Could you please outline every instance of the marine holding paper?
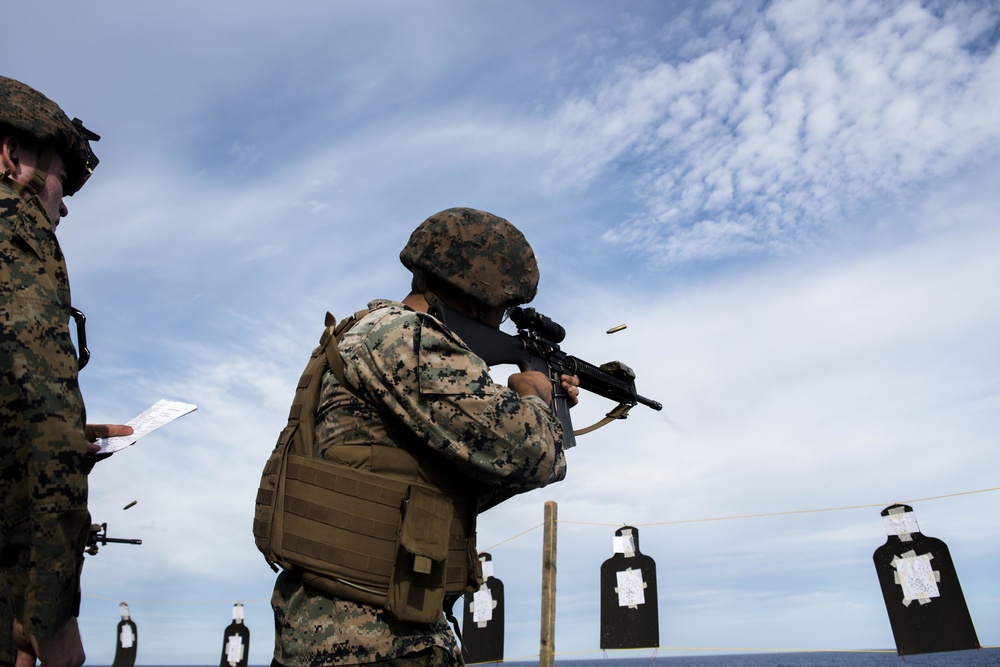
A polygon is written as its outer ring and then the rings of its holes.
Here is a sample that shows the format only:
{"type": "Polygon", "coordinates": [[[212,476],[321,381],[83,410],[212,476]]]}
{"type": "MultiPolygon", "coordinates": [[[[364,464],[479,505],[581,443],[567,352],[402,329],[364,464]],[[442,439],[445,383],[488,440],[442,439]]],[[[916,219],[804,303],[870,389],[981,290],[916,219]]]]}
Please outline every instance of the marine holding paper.
{"type": "Polygon", "coordinates": [[[92,464],[90,439],[130,433],[130,428],[109,425],[87,426],[77,375],[80,363],[70,337],[71,299],[66,267],[54,229],[69,212],[62,198],[79,191],[98,162],[89,144],[99,138],[78,120],[71,121],[56,104],[37,91],[13,79],[0,76],[0,499],[0,664],[14,664],[16,647],[18,664],[32,664],[37,657],[46,667],[76,667],[86,659],[76,620],[79,608],[79,580],[84,548],[90,529],[87,472],[92,464]]]}

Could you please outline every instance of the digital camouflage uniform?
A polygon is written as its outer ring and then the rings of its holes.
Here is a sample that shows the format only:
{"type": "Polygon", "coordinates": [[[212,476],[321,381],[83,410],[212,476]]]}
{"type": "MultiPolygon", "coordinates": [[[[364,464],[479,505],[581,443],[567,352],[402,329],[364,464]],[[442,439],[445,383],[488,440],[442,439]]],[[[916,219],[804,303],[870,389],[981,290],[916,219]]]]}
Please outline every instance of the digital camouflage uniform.
{"type": "Polygon", "coordinates": [[[70,293],[65,262],[53,229],[37,198],[24,199],[8,186],[9,181],[0,179],[0,404],[0,493],[3,505],[0,520],[0,592],[5,598],[0,608],[0,661],[11,660],[11,614],[22,620],[26,633],[48,637],[77,613],[79,600],[79,574],[90,522],[87,506],[86,450],[84,406],[77,380],[78,360],[69,333],[70,293]]]}
{"type": "MultiPolygon", "coordinates": [[[[358,445],[404,446],[419,456],[424,455],[446,461],[456,478],[466,478],[483,504],[493,505],[514,495],[563,479],[566,470],[561,428],[544,401],[536,397],[519,397],[514,391],[492,382],[486,365],[436,319],[387,299],[370,302],[370,312],[343,336],[339,348],[345,361],[345,379],[362,394],[364,401],[342,387],[330,371],[325,373],[316,420],[315,454],[329,461],[340,461],[339,447],[358,445]]],[[[431,625],[400,622],[383,609],[329,596],[302,584],[293,570],[279,574],[272,599],[276,629],[275,661],[287,667],[312,667],[361,664],[405,656],[437,646],[450,656],[450,664],[462,664],[457,641],[443,615],[431,625]]]]}

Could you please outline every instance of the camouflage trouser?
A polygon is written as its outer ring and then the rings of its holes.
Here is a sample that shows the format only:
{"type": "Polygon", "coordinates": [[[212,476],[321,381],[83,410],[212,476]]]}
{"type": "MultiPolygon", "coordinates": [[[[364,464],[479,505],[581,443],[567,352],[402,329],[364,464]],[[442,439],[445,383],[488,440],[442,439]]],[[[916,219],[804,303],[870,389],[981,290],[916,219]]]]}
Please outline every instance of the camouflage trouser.
{"type": "MultiPolygon", "coordinates": [[[[416,654],[383,661],[359,664],[355,667],[377,666],[382,667],[457,667],[462,663],[456,663],[450,654],[439,647],[432,647],[416,654]]],[[[275,660],[272,660],[271,667],[284,667],[275,660]]]]}
{"type": "Polygon", "coordinates": [[[447,667],[459,664],[454,662],[453,658],[445,651],[439,647],[431,647],[431,648],[414,655],[402,657],[378,663],[366,663],[370,665],[376,665],[390,667],[447,667]]]}
{"type": "Polygon", "coordinates": [[[13,639],[13,611],[11,605],[10,593],[7,581],[2,571],[0,571],[0,666],[13,665],[16,657],[13,639]]]}

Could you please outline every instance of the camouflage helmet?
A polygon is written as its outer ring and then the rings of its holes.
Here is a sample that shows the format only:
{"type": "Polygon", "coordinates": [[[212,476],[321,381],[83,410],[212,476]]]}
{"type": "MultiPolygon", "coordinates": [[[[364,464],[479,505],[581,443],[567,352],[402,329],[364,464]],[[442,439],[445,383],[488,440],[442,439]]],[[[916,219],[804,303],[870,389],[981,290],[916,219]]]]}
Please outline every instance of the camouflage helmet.
{"type": "Polygon", "coordinates": [[[535,297],[539,276],[537,263],[532,249],[521,232],[508,221],[485,211],[468,208],[451,208],[432,215],[415,229],[400,254],[400,261],[414,273],[422,272],[439,279],[488,306],[497,307],[526,303],[535,297]]]}
{"type": "Polygon", "coordinates": [[[0,76],[0,129],[6,128],[29,138],[40,145],[51,145],[62,156],[68,174],[64,183],[64,195],[72,195],[81,188],[99,162],[88,142],[99,140],[99,136],[84,127],[79,119],[70,120],[58,105],[36,90],[16,80],[0,76]]]}

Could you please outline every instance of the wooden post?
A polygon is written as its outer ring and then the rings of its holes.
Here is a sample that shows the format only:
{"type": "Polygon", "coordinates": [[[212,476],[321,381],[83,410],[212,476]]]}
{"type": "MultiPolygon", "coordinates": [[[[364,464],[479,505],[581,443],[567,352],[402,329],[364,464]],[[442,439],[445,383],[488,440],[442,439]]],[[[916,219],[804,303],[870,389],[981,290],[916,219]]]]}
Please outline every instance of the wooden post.
{"type": "Polygon", "coordinates": [[[547,501],[544,506],[543,551],[542,577],[540,654],[539,667],[554,667],[555,640],[556,590],[556,546],[557,503],[553,501],[547,501]]]}

